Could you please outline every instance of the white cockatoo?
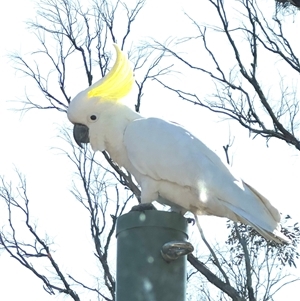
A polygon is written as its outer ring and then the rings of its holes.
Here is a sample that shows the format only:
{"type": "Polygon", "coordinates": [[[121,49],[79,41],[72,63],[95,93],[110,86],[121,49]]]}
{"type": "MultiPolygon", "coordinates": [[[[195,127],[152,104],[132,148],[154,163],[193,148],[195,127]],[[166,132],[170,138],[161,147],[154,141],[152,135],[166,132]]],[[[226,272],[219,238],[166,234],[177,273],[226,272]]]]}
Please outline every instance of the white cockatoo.
{"type": "Polygon", "coordinates": [[[189,211],[196,215],[212,215],[220,217],[224,217],[250,225],[267,239],[280,242],[289,240],[280,232],[280,215],[277,209],[263,196],[253,188],[232,173],[229,167],[222,163],[220,158],[196,137],[183,127],[177,124],[157,118],[145,118],[122,103],[122,99],[130,92],[134,83],[133,71],[130,62],[118,46],[114,44],[117,54],[117,59],[111,71],[103,78],[77,95],[71,102],[68,111],[68,118],[74,125],[74,138],[79,145],[89,142],[94,151],[107,151],[113,161],[130,172],[139,184],[141,188],[141,203],[150,203],[156,200],[184,213],[189,211]]]}

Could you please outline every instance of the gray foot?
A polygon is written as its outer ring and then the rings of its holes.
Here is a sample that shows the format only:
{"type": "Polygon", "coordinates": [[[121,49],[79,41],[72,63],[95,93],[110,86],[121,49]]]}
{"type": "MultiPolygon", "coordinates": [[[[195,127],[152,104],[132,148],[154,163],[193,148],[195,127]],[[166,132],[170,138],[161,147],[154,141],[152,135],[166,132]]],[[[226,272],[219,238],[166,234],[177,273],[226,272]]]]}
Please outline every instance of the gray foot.
{"type": "Polygon", "coordinates": [[[152,203],[143,203],[132,207],[131,211],[138,211],[143,212],[149,210],[157,210],[152,203]]]}

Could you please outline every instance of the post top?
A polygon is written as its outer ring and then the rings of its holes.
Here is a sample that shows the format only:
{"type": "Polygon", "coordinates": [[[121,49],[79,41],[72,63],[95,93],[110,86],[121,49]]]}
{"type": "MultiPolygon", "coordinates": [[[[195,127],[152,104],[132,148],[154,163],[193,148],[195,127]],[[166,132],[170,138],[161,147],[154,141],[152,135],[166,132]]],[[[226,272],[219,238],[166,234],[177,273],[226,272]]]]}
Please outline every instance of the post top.
{"type": "Polygon", "coordinates": [[[178,213],[174,212],[170,212],[154,210],[146,210],[141,212],[139,211],[131,211],[128,213],[120,216],[117,221],[116,236],[122,231],[134,228],[145,227],[153,227],[168,228],[183,232],[188,238],[187,231],[187,227],[188,223],[186,218],[182,215],[178,213]]]}

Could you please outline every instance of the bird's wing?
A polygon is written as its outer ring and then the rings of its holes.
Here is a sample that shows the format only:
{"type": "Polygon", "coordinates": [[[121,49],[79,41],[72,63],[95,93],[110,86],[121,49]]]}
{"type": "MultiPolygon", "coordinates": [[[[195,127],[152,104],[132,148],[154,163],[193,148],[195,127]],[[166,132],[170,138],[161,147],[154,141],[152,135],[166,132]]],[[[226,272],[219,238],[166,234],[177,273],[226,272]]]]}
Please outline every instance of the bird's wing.
{"type": "Polygon", "coordinates": [[[176,183],[182,186],[187,186],[196,187],[200,181],[211,181],[212,177],[216,183],[218,175],[223,174],[231,175],[229,170],[222,162],[219,157],[197,138],[181,126],[156,118],[143,118],[134,121],[127,126],[124,136],[124,143],[128,153],[129,159],[134,166],[139,172],[156,180],[165,180],[176,183]]]}
{"type": "Polygon", "coordinates": [[[190,187],[199,192],[199,202],[204,201],[201,199],[202,191],[207,191],[206,205],[210,208],[207,214],[226,217],[253,225],[262,234],[266,231],[279,236],[278,233],[280,219],[280,215],[277,209],[273,207],[269,201],[254,189],[232,173],[230,169],[222,162],[220,158],[197,138],[185,129],[179,125],[155,118],[143,118],[134,121],[127,126],[124,135],[124,142],[130,162],[140,173],[158,181],[163,180],[169,181],[185,187],[190,187]]]}
{"type": "Polygon", "coordinates": [[[141,174],[146,175],[156,180],[166,180],[182,186],[188,186],[194,188],[202,187],[204,186],[220,197],[226,198],[226,194],[231,194],[232,189],[229,185],[239,186],[243,185],[241,180],[233,175],[227,166],[223,163],[219,157],[197,138],[184,128],[176,124],[172,123],[156,118],[143,118],[134,121],[128,125],[124,135],[124,143],[127,150],[129,159],[133,165],[141,174]]]}

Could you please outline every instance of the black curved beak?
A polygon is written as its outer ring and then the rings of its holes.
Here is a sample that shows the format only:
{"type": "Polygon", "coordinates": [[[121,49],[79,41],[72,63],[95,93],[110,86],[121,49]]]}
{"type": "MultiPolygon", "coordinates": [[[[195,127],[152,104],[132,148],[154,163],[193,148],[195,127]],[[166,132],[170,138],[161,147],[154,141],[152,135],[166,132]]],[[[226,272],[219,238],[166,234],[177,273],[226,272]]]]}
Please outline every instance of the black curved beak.
{"type": "Polygon", "coordinates": [[[73,130],[73,135],[74,139],[78,145],[79,146],[82,148],[83,147],[82,144],[85,143],[83,144],[89,143],[89,128],[86,126],[82,124],[75,124],[73,130]]]}

